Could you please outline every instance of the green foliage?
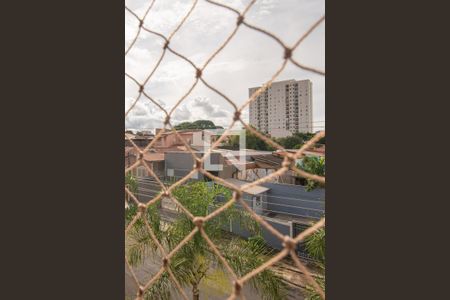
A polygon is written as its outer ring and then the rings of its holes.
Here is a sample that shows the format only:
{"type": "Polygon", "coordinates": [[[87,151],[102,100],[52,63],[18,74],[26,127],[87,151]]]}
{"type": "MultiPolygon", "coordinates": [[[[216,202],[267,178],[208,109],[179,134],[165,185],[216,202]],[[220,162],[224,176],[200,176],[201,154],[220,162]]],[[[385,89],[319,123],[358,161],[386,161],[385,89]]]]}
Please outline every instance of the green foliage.
{"type": "Polygon", "coordinates": [[[175,126],[175,130],[196,129],[222,129],[224,128],[220,126],[216,126],[212,121],[208,120],[196,120],[198,121],[190,122],[183,122],[175,126]]]}
{"type": "MultiPolygon", "coordinates": [[[[322,297],[315,291],[313,287],[309,286],[306,286],[306,288],[308,295],[305,299],[308,300],[322,300],[322,297]]],[[[325,279],[324,277],[322,278],[317,278],[316,281],[318,284],[322,289],[325,293],[325,279]]]]}
{"type": "MultiPolygon", "coordinates": [[[[321,176],[325,176],[325,158],[323,157],[304,157],[298,164],[297,162],[297,167],[309,173],[321,176]]],[[[307,180],[306,190],[309,191],[322,186],[321,184],[313,180],[307,180]]]]}
{"type": "Polygon", "coordinates": [[[306,244],[306,249],[311,257],[315,259],[321,263],[325,263],[325,228],[321,228],[315,232],[311,235],[307,237],[305,242],[306,244]]]}
{"type": "MultiPolygon", "coordinates": [[[[248,130],[246,130],[246,144],[245,148],[263,151],[272,151],[276,150],[273,147],[262,140],[254,134],[248,130]]],[[[224,148],[232,149],[235,150],[239,150],[240,144],[240,137],[236,135],[234,135],[229,138],[227,143],[226,143],[224,148]]]]}
{"type": "MultiPolygon", "coordinates": [[[[325,274],[325,228],[321,228],[315,232],[311,235],[306,238],[305,242],[306,246],[306,250],[308,251],[309,255],[318,261],[318,266],[325,274]]],[[[307,286],[308,300],[320,300],[321,298],[319,294],[310,286],[307,286]]],[[[325,276],[322,277],[318,278],[317,277],[316,281],[325,292],[325,276]]]]}
{"type": "MultiPolygon", "coordinates": [[[[281,138],[272,138],[272,140],[279,144],[285,149],[299,149],[306,142],[311,139],[315,135],[312,133],[301,133],[297,132],[290,136],[281,138]]],[[[246,129],[246,148],[251,149],[263,151],[274,151],[275,149],[270,145],[265,142],[252,133],[246,129]]],[[[224,146],[224,148],[232,149],[236,150],[239,149],[239,136],[231,136],[228,141],[224,146]]],[[[325,138],[322,138],[318,143],[325,144],[325,138]]]]}
{"type": "MultiPolygon", "coordinates": [[[[130,191],[134,194],[136,193],[138,189],[138,185],[136,180],[134,176],[133,177],[131,173],[128,173],[125,177],[125,184],[130,191]]],[[[137,212],[135,205],[130,205],[130,202],[128,208],[125,209],[125,219],[126,225],[132,220],[134,216],[137,212]]]]}
{"type": "Polygon", "coordinates": [[[324,137],[320,139],[317,143],[318,144],[326,145],[325,144],[325,138],[327,137],[324,137]]]}
{"type": "MultiPolygon", "coordinates": [[[[137,265],[143,262],[145,257],[157,250],[157,246],[151,237],[143,219],[139,217],[133,226],[128,235],[131,241],[127,248],[128,256],[131,265],[137,265]]],[[[160,216],[157,210],[158,210],[159,200],[148,207],[146,212],[145,217],[158,241],[161,242],[163,234],[160,225],[160,216]]],[[[128,209],[125,209],[126,223],[128,225],[137,213],[137,206],[133,203],[131,203],[128,209]]]]}
{"type": "Polygon", "coordinates": [[[125,207],[125,225],[127,226],[132,220],[136,214],[137,212],[137,208],[135,204],[134,203],[130,203],[126,209],[125,207]]]}
{"type": "MultiPolygon", "coordinates": [[[[239,220],[244,227],[251,232],[259,231],[259,225],[247,214],[232,206],[203,225],[203,229],[208,236],[219,248],[228,262],[239,276],[243,275],[262,264],[267,256],[271,254],[261,237],[256,237],[246,240],[234,237],[225,240],[225,233],[222,229],[229,225],[230,220],[239,220]]],[[[183,287],[191,286],[194,299],[198,299],[200,284],[213,281],[222,281],[227,275],[227,271],[199,232],[194,235],[192,239],[177,251],[170,261],[170,267],[174,275],[183,287]]],[[[232,194],[230,190],[220,185],[210,182],[195,181],[176,187],[172,193],[179,202],[195,216],[205,216],[222,205],[224,201],[217,201],[217,198],[231,199],[232,194]]],[[[168,225],[163,232],[159,223],[157,207],[148,210],[147,217],[161,244],[169,251],[173,250],[195,227],[192,221],[182,212],[173,223],[168,225]]],[[[131,263],[135,265],[143,261],[146,256],[157,253],[156,248],[148,234],[147,229],[137,222],[130,234],[131,243],[127,253],[131,263]]],[[[251,284],[255,287],[264,299],[282,299],[284,286],[280,278],[270,271],[266,270],[251,280],[251,284]]],[[[145,294],[146,299],[169,299],[174,290],[173,284],[165,272],[145,294]]]]}
{"type": "Polygon", "coordinates": [[[303,144],[314,136],[313,134],[307,133],[294,133],[293,135],[286,137],[275,139],[276,142],[286,149],[299,149],[303,144]]]}
{"type": "MultiPolygon", "coordinates": [[[[251,272],[265,262],[265,258],[269,257],[273,254],[273,250],[269,250],[265,243],[264,239],[260,235],[251,237],[246,241],[241,239],[234,239],[225,245],[221,251],[227,261],[239,277],[251,272]]],[[[281,299],[285,299],[285,289],[286,287],[284,282],[269,269],[266,269],[250,280],[250,283],[253,287],[260,295],[264,300],[281,299]]]]}
{"type": "Polygon", "coordinates": [[[130,173],[128,173],[125,177],[125,184],[132,193],[136,193],[138,188],[138,186],[136,178],[130,173]]]}
{"type": "MultiPolygon", "coordinates": [[[[128,253],[131,265],[135,265],[143,261],[144,257],[152,250],[156,250],[156,245],[151,238],[143,219],[139,217],[129,234],[133,242],[128,246],[128,253]]],[[[157,209],[159,202],[159,201],[149,206],[144,217],[146,218],[150,226],[154,229],[154,233],[159,240],[161,240],[162,233],[160,229],[160,218],[157,209]]],[[[125,210],[125,225],[127,226],[134,218],[138,212],[137,206],[134,202],[130,202],[128,206],[125,210]]],[[[125,183],[129,190],[134,194],[138,192],[138,184],[136,178],[130,173],[125,176],[125,183]]]]}

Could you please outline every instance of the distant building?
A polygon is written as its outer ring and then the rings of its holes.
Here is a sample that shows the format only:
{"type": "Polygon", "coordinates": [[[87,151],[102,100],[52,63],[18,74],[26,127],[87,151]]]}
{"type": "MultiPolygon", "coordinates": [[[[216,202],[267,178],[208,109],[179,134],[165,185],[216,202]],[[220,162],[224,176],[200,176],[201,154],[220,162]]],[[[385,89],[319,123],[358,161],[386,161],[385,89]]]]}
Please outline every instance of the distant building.
{"type": "MultiPolygon", "coordinates": [[[[303,80],[299,81],[293,80],[287,80],[272,83],[271,87],[257,97],[250,105],[250,125],[262,132],[270,135],[274,137],[285,137],[297,132],[309,133],[313,131],[313,126],[312,117],[313,113],[312,100],[312,82],[309,80],[303,80]]],[[[254,87],[249,89],[249,95],[251,96],[261,87],[254,87]]]]}
{"type": "MultiPolygon", "coordinates": [[[[185,146],[185,144],[191,145],[193,141],[193,137],[195,132],[199,132],[202,130],[178,130],[176,135],[172,130],[166,130],[158,139],[155,143],[154,146],[155,149],[164,148],[169,148],[179,146],[185,146]]],[[[162,129],[156,129],[156,134],[157,136],[162,129]]]]}
{"type": "Polygon", "coordinates": [[[132,147],[134,143],[137,147],[144,148],[154,139],[153,135],[146,135],[142,134],[138,135],[136,134],[126,133],[125,140],[125,147],[132,147]]]}

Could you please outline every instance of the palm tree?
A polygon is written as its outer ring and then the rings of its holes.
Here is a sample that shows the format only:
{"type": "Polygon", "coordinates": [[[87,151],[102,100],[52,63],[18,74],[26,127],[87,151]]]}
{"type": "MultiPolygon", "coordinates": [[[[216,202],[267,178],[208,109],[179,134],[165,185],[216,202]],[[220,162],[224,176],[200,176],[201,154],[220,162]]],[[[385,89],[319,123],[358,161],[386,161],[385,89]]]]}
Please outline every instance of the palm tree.
{"type": "MultiPolygon", "coordinates": [[[[205,232],[218,248],[225,259],[238,276],[243,276],[263,263],[272,254],[259,234],[259,226],[248,214],[231,207],[218,216],[207,222],[203,226],[205,232]],[[250,231],[258,235],[246,240],[231,236],[227,237],[223,228],[230,225],[230,220],[238,222],[250,231]]],[[[190,287],[192,292],[192,300],[198,300],[200,296],[200,286],[218,285],[224,291],[228,286],[223,282],[229,282],[226,269],[201,235],[198,233],[184,246],[170,259],[170,267],[175,277],[179,281],[183,288],[190,287]]],[[[204,216],[221,205],[216,198],[228,199],[232,196],[230,190],[214,183],[198,182],[193,182],[176,188],[173,193],[177,200],[195,216],[204,216]]],[[[153,204],[146,216],[152,224],[152,228],[161,244],[169,251],[173,249],[196,227],[185,214],[181,213],[177,219],[164,230],[159,225],[159,215],[157,209],[157,204],[153,204]]],[[[148,255],[157,256],[157,249],[142,222],[137,222],[135,226],[129,235],[130,240],[127,254],[132,265],[139,265],[148,255]]],[[[250,282],[251,286],[260,294],[263,299],[282,299],[284,295],[284,284],[276,274],[269,270],[265,270],[253,278],[250,282]]],[[[146,299],[170,299],[175,288],[166,271],[145,294],[146,299]]]]}
{"type": "MultiPolygon", "coordinates": [[[[325,273],[325,228],[321,228],[315,232],[311,235],[306,238],[306,249],[311,257],[315,259],[317,263],[317,265],[324,275],[325,273]]],[[[310,300],[318,300],[322,299],[320,295],[316,292],[314,288],[307,286],[307,290],[309,295],[307,299],[310,300]]],[[[316,281],[324,292],[325,290],[325,275],[316,279],[316,281]]]]}

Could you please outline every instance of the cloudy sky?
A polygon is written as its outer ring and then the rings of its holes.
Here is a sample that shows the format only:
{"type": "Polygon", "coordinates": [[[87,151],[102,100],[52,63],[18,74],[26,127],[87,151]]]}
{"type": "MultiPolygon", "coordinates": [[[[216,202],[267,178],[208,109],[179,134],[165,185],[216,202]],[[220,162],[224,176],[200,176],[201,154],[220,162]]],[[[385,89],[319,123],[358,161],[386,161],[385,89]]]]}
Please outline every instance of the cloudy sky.
{"type": "MultiPolygon", "coordinates": [[[[239,106],[248,99],[248,88],[258,86],[269,80],[282,63],[283,50],[275,41],[242,25],[234,38],[227,46],[206,68],[203,75],[207,82],[225,94],[239,106]]],[[[223,8],[210,4],[203,0],[199,0],[198,4],[189,18],[173,38],[170,45],[176,51],[183,54],[200,67],[206,60],[225,40],[234,29],[236,22],[236,15],[223,8]]],[[[325,14],[324,0],[258,0],[246,15],[246,21],[271,32],[280,38],[288,45],[293,45],[300,36],[318,19],[325,14]]],[[[171,53],[167,52],[160,66],[146,86],[145,91],[169,111],[175,103],[191,86],[195,80],[195,70],[187,63],[171,53]]],[[[184,121],[191,121],[199,119],[209,119],[226,128],[231,123],[233,112],[232,106],[200,82],[174,113],[172,120],[175,124],[184,121]]],[[[143,31],[135,45],[125,58],[126,72],[142,82],[154,67],[162,52],[163,39],[143,31]]],[[[173,31],[190,8],[192,1],[186,0],[157,0],[146,19],[145,27],[168,36],[173,31]]],[[[289,63],[277,80],[297,79],[295,80],[310,79],[313,83],[313,121],[316,129],[323,129],[325,117],[325,77],[302,70],[289,63]]],[[[325,66],[325,23],[322,23],[294,53],[294,58],[301,63],[324,70],[325,66]]],[[[126,118],[126,128],[135,129],[152,129],[162,126],[163,115],[156,106],[143,96],[126,118]]],[[[125,11],[125,49],[129,46],[137,31],[138,21],[125,11]]],[[[125,77],[125,110],[127,110],[138,94],[137,86],[129,79],[125,77]]],[[[128,0],[126,5],[139,16],[143,15],[151,0],[128,0]]],[[[241,11],[248,4],[249,0],[221,1],[241,11]]],[[[248,120],[248,111],[243,116],[244,120],[248,120]]]]}

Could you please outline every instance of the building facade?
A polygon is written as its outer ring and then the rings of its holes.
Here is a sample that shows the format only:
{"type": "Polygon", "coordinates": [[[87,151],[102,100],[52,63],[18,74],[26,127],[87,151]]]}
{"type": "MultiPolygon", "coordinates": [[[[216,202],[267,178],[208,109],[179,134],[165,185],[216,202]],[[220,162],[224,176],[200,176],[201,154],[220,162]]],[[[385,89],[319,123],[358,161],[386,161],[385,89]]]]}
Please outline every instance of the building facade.
{"type": "MultiPolygon", "coordinates": [[[[250,125],[256,128],[263,133],[268,134],[274,137],[285,137],[297,132],[301,132],[306,133],[313,132],[313,124],[312,117],[313,113],[312,100],[312,82],[309,80],[287,80],[272,83],[271,87],[261,94],[250,104],[249,113],[250,125]]],[[[249,96],[251,96],[261,87],[254,87],[249,89],[249,96]]]]}

